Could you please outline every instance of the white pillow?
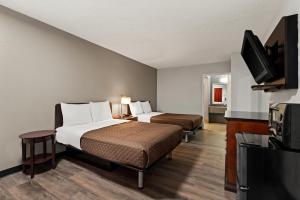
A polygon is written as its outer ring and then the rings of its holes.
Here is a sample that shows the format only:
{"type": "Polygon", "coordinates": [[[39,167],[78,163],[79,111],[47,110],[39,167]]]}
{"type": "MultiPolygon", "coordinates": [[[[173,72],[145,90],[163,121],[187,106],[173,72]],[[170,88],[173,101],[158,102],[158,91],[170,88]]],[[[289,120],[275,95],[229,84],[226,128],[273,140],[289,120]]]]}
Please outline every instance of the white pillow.
{"type": "Polygon", "coordinates": [[[104,101],[106,102],[90,102],[91,113],[93,121],[96,122],[100,121],[113,119],[112,116],[110,105],[109,101],[104,101]]]}
{"type": "Polygon", "coordinates": [[[129,105],[131,113],[133,116],[137,116],[138,114],[142,114],[143,112],[143,110],[140,102],[138,101],[136,102],[131,102],[129,105]]]}
{"type": "Polygon", "coordinates": [[[69,126],[83,124],[91,123],[92,121],[92,119],[90,109],[90,105],[88,104],[71,104],[61,103],[61,107],[63,118],[63,126],[69,126]]]}
{"type": "Polygon", "coordinates": [[[143,108],[144,113],[148,113],[152,112],[151,106],[149,102],[150,101],[145,101],[147,102],[141,102],[142,110],[143,108]]]}

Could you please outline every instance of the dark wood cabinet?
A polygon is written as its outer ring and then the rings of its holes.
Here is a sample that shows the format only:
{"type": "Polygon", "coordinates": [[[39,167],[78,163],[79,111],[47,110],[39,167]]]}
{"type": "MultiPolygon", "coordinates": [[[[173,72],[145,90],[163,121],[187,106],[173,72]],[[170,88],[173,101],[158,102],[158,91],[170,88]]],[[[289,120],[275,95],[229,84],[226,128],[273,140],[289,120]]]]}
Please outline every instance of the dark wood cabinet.
{"type": "Polygon", "coordinates": [[[241,132],[245,132],[255,134],[269,134],[268,127],[268,113],[262,113],[240,112],[227,112],[225,116],[227,123],[226,138],[227,136],[226,146],[225,169],[225,189],[231,191],[236,192],[236,184],[237,174],[236,172],[237,166],[236,162],[237,158],[237,152],[236,133],[241,132]]]}

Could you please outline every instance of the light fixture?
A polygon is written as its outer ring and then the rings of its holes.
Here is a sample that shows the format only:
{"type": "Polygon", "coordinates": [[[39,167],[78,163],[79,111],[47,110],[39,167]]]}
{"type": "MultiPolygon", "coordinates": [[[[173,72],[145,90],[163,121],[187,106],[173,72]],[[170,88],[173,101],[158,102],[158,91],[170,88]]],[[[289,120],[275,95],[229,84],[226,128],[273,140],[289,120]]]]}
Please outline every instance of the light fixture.
{"type": "Polygon", "coordinates": [[[123,105],[127,105],[131,102],[131,98],[126,96],[122,96],[121,99],[121,118],[123,118],[123,114],[122,109],[123,105]]]}
{"type": "Polygon", "coordinates": [[[221,83],[227,84],[228,82],[228,77],[221,77],[220,80],[221,83]]]}
{"type": "Polygon", "coordinates": [[[124,97],[121,97],[121,104],[129,104],[131,102],[131,98],[126,96],[122,96],[124,97]]]}

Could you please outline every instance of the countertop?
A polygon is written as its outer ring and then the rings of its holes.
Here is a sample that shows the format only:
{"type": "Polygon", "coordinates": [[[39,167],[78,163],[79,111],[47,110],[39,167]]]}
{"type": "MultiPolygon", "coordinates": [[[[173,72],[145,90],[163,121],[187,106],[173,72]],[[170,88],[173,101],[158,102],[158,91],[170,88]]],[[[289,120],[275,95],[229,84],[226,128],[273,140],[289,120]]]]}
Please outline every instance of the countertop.
{"type": "Polygon", "coordinates": [[[260,112],[252,112],[234,111],[226,111],[225,114],[225,118],[228,120],[232,120],[236,119],[239,120],[247,120],[264,121],[268,121],[269,119],[269,115],[268,113],[260,112]]]}

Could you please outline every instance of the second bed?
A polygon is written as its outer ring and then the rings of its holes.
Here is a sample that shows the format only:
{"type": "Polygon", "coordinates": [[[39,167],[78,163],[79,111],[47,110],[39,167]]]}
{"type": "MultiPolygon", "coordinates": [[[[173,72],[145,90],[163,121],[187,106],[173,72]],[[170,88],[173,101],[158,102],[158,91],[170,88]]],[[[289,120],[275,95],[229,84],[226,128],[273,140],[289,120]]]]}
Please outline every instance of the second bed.
{"type": "MultiPolygon", "coordinates": [[[[128,107],[129,113],[137,117],[140,122],[154,123],[167,124],[178,125],[182,127],[185,134],[185,142],[189,142],[189,134],[191,133],[195,134],[195,131],[200,128],[202,128],[202,124],[203,118],[201,115],[185,114],[166,113],[158,112],[152,112],[149,101],[139,101],[131,103],[128,107]],[[140,103],[141,108],[135,108],[134,104],[138,104],[140,103]]],[[[135,106],[139,107],[139,104],[135,106]]]]}

